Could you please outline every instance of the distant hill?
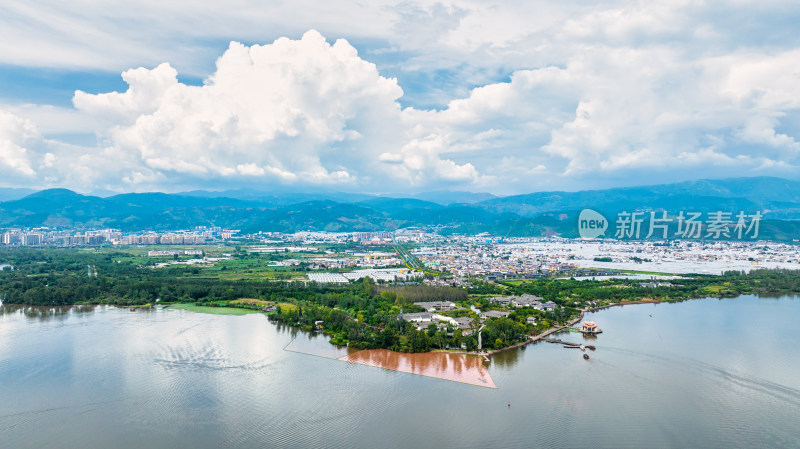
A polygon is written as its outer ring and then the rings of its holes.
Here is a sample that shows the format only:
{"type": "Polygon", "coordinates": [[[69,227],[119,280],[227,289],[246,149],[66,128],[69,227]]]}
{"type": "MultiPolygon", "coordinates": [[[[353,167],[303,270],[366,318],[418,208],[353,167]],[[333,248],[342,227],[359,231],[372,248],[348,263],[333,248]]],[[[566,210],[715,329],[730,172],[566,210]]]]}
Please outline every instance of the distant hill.
{"type": "Polygon", "coordinates": [[[414,198],[444,205],[459,204],[472,204],[496,198],[496,196],[489,193],[478,193],[459,191],[432,191],[409,195],[414,198]]]}
{"type": "Polygon", "coordinates": [[[294,204],[313,201],[331,201],[351,203],[370,199],[375,197],[374,195],[337,192],[319,192],[313,193],[238,189],[236,190],[214,191],[204,191],[200,190],[178,193],[177,195],[190,197],[209,198],[228,198],[254,202],[258,203],[262,205],[275,207],[283,205],[294,204]]]}
{"type": "Polygon", "coordinates": [[[396,198],[376,197],[356,203],[366,207],[370,207],[389,214],[401,213],[405,211],[419,211],[440,210],[446,207],[434,202],[424,201],[419,199],[403,198],[396,198]]]}
{"type": "Polygon", "coordinates": [[[770,177],[758,177],[717,180],[702,180],[671,184],[648,186],[572,192],[542,192],[498,198],[478,203],[479,206],[493,212],[509,212],[524,216],[534,216],[544,213],[579,210],[587,208],[612,212],[628,209],[662,209],[670,211],[691,210],[702,211],[721,210],[736,211],[743,210],[752,211],[756,210],[769,211],[772,218],[800,218],[800,182],[770,177]]]}
{"type": "Polygon", "coordinates": [[[9,201],[20,199],[26,196],[36,192],[36,190],[24,188],[0,188],[0,202],[9,201]]]}
{"type": "Polygon", "coordinates": [[[448,191],[444,190],[405,195],[374,195],[344,192],[319,192],[311,193],[238,189],[236,190],[212,191],[197,190],[178,193],[177,195],[206,198],[231,198],[257,202],[267,205],[275,206],[313,201],[322,201],[327,200],[331,201],[351,203],[368,201],[374,199],[414,199],[438,204],[444,206],[454,204],[471,204],[495,198],[497,197],[489,193],[477,193],[461,191],[448,191]]]}
{"type": "MultiPolygon", "coordinates": [[[[269,231],[290,232],[303,230],[346,231],[367,231],[390,230],[414,226],[443,228],[439,232],[470,234],[485,232],[500,236],[542,236],[546,235],[577,236],[576,219],[581,209],[592,208],[610,217],[622,210],[712,211],[747,212],[761,211],[765,213],[764,236],[787,240],[800,239],[800,182],[764,177],[697,181],[660,185],[575,192],[544,192],[487,199],[478,202],[460,201],[444,204],[419,198],[401,198],[343,193],[300,193],[247,191],[164,193],[138,193],[114,195],[106,198],[80,194],[64,189],[51,189],[33,193],[22,198],[0,202],[0,227],[34,227],[45,226],[53,228],[81,227],[88,228],[111,227],[127,231],[184,229],[202,225],[212,225],[238,229],[244,232],[269,231]]],[[[451,199],[476,199],[482,195],[465,192],[449,192],[451,199]]],[[[443,192],[433,192],[431,198],[442,198],[443,192]]]]}

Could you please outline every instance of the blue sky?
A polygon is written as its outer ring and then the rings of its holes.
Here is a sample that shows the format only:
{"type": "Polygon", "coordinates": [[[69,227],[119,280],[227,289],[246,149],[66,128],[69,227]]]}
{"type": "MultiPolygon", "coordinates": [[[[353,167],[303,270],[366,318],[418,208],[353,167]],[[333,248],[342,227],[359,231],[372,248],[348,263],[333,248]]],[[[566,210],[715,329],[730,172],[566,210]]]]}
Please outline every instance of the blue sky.
{"type": "Polygon", "coordinates": [[[172,191],[240,188],[343,191],[396,194],[446,189],[506,194],[558,189],[573,190],[743,176],[777,176],[797,179],[800,157],[800,9],[792,1],[726,2],[609,0],[604,2],[419,1],[352,3],[306,0],[285,3],[235,2],[142,1],[113,4],[88,0],[20,2],[0,0],[0,165],[5,187],[65,187],[81,191],[172,191]]]}

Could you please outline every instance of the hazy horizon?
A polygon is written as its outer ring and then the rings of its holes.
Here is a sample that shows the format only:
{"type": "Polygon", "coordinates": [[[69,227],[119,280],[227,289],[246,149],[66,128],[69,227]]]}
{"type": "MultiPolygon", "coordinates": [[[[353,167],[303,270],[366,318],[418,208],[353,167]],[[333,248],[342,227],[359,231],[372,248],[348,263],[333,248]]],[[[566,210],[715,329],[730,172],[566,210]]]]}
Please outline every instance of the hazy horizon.
{"type": "Polygon", "coordinates": [[[273,193],[279,195],[348,195],[381,198],[414,199],[421,197],[437,195],[460,195],[487,196],[487,198],[500,198],[510,196],[553,192],[576,193],[581,192],[644,188],[705,181],[717,182],[758,179],[779,179],[794,182],[800,182],[800,180],[787,177],[752,177],[745,176],[732,178],[702,178],[666,183],[650,183],[631,185],[624,185],[600,188],[546,190],[539,190],[506,194],[494,194],[490,192],[483,192],[463,190],[435,190],[411,192],[376,192],[339,190],[324,188],[314,190],[308,187],[294,188],[290,186],[279,186],[270,188],[265,186],[244,187],[223,189],[200,189],[167,191],[163,190],[95,191],[84,191],[67,187],[55,186],[40,188],[31,188],[7,186],[1,186],[0,190],[13,190],[32,191],[22,196],[48,190],[68,190],[86,196],[108,197],[116,195],[158,193],[176,195],[197,193],[216,194],[222,194],[235,192],[250,193],[273,193]]]}

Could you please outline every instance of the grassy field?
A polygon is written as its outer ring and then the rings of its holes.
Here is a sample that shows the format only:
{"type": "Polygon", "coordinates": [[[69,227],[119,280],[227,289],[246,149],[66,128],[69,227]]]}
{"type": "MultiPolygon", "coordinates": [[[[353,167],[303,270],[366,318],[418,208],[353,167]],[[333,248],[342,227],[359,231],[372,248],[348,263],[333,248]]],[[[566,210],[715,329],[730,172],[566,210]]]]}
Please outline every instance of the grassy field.
{"type": "Polygon", "coordinates": [[[280,304],[276,304],[282,309],[280,310],[293,311],[291,310],[297,309],[298,306],[294,304],[288,303],[278,303],[280,304]]]}
{"type": "Polygon", "coordinates": [[[169,306],[171,309],[182,310],[187,310],[192,312],[219,315],[232,315],[237,316],[251,314],[260,312],[256,310],[238,308],[222,307],[213,307],[199,306],[192,304],[177,304],[169,306]]]}
{"type": "MultiPolygon", "coordinates": [[[[518,286],[523,284],[527,282],[532,282],[532,280],[502,280],[503,284],[497,284],[500,285],[507,284],[513,286],[518,286]]],[[[488,296],[492,296],[490,295],[485,295],[488,296]]]]}
{"type": "MultiPolygon", "coordinates": [[[[171,269],[185,268],[185,274],[175,273],[175,277],[217,279],[229,281],[247,280],[254,281],[305,281],[307,272],[298,266],[273,266],[276,262],[287,259],[298,259],[304,262],[311,262],[316,256],[353,258],[352,256],[343,252],[346,247],[339,245],[330,246],[331,250],[342,250],[333,254],[324,254],[328,247],[320,248],[320,251],[313,252],[265,254],[257,255],[250,254],[244,258],[236,257],[237,247],[219,244],[215,245],[141,245],[92,248],[82,248],[77,251],[113,253],[115,262],[141,267],[154,267],[159,264],[200,258],[196,256],[181,256],[147,257],[148,251],[179,251],[187,249],[203,250],[205,257],[214,258],[234,255],[234,258],[212,262],[191,265],[175,264],[166,265],[171,269]]],[[[245,246],[242,251],[248,251],[245,246]]]]}
{"type": "MultiPolygon", "coordinates": [[[[230,254],[234,252],[235,248],[223,245],[133,245],[131,246],[120,246],[93,248],[82,248],[77,251],[107,253],[112,253],[115,255],[114,259],[124,263],[130,263],[136,265],[152,265],[158,263],[174,260],[173,256],[157,257],[147,257],[148,251],[180,251],[189,249],[202,250],[206,257],[219,257],[225,254],[230,254]]],[[[196,256],[180,256],[178,260],[188,260],[196,256]]]]}
{"type": "Polygon", "coordinates": [[[225,280],[296,280],[305,279],[305,272],[297,270],[297,267],[291,267],[271,266],[272,261],[261,258],[256,259],[234,259],[220,261],[212,266],[206,266],[201,269],[201,272],[204,277],[212,277],[225,280]]]}
{"type": "Polygon", "coordinates": [[[730,289],[726,286],[722,285],[711,285],[703,287],[704,291],[705,291],[712,294],[719,294],[727,291],[730,289]]]}

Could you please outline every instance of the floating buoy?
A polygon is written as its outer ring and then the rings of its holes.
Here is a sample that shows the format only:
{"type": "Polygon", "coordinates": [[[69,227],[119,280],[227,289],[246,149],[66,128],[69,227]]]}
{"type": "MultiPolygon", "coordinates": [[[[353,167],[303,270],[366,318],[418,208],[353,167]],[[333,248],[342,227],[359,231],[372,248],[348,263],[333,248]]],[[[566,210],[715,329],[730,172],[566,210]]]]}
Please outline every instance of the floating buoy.
{"type": "Polygon", "coordinates": [[[510,400],[508,403],[508,407],[512,406],[511,405],[510,400]]]}

